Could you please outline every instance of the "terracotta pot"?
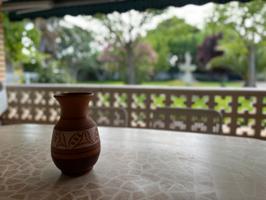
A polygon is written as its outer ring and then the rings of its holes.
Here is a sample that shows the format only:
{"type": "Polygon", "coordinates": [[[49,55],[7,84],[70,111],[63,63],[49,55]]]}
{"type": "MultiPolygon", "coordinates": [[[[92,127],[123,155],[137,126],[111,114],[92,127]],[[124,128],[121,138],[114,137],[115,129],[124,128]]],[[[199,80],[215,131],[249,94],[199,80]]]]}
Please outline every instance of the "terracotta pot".
{"type": "Polygon", "coordinates": [[[81,175],[91,170],[98,159],[100,152],[100,141],[98,133],[98,129],[96,124],[88,114],[88,104],[94,93],[61,93],[54,96],[60,104],[61,110],[61,115],[59,120],[55,126],[53,132],[52,140],[51,145],[51,155],[53,160],[55,164],[64,174],[72,176],[76,176],[81,175]]]}

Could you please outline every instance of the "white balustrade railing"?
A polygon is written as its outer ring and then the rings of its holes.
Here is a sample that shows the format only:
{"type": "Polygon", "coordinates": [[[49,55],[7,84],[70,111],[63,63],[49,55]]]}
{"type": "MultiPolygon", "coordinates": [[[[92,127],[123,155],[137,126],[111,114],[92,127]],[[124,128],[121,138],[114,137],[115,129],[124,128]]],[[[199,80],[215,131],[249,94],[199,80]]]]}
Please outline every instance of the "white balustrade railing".
{"type": "MultiPolygon", "coordinates": [[[[59,116],[59,107],[52,95],[56,93],[62,92],[95,91],[95,97],[90,104],[94,108],[116,108],[125,110],[127,114],[127,122],[125,126],[139,128],[151,128],[152,114],[157,108],[169,107],[174,108],[178,107],[183,108],[202,108],[215,110],[221,113],[223,117],[222,134],[229,135],[266,139],[266,90],[254,89],[200,88],[188,88],[140,86],[120,86],[98,85],[62,85],[40,84],[34,85],[7,85],[8,101],[8,110],[3,117],[3,122],[7,124],[18,123],[55,123],[59,116]]],[[[112,126],[113,122],[108,124],[112,126]]]]}

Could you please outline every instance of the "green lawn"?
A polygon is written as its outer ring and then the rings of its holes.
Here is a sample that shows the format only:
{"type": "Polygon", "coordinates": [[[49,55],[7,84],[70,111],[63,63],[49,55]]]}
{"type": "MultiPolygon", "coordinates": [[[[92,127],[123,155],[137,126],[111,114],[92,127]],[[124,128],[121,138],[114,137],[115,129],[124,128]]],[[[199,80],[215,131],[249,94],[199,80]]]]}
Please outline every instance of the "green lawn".
{"type": "MultiPolygon", "coordinates": [[[[160,81],[146,82],[142,84],[145,85],[154,85],[171,86],[185,86],[187,85],[183,82],[179,80],[172,80],[170,81],[160,81]]],[[[196,82],[191,85],[191,86],[200,87],[221,87],[221,83],[217,82],[196,82]]],[[[227,87],[242,87],[243,83],[241,82],[229,82],[224,85],[227,87]]]]}
{"type": "MultiPolygon", "coordinates": [[[[186,86],[186,84],[185,83],[179,80],[172,80],[168,81],[156,81],[144,82],[140,85],[151,85],[168,86],[181,86],[179,87],[186,86]]],[[[196,82],[191,85],[191,86],[198,87],[221,87],[221,83],[217,82],[196,82]]],[[[119,85],[125,85],[125,83],[121,81],[90,81],[85,83],[98,84],[102,84],[119,85]]],[[[227,87],[241,87],[243,86],[243,82],[228,82],[224,84],[226,88],[227,87]]]]}

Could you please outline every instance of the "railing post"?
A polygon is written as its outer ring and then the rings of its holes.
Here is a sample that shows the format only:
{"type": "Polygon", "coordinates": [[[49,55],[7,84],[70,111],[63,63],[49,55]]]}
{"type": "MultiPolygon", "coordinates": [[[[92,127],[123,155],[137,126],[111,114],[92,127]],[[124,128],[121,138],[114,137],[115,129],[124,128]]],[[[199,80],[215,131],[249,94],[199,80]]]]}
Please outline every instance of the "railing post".
{"type": "MultiPolygon", "coordinates": [[[[208,102],[207,104],[209,109],[215,110],[214,107],[215,109],[215,104],[214,97],[215,99],[215,94],[208,94],[208,102]]],[[[207,119],[207,124],[212,124],[212,120],[214,119],[208,118],[207,119]]],[[[212,133],[211,132],[213,131],[211,126],[207,126],[208,132],[212,133]]]]}
{"type": "Polygon", "coordinates": [[[262,128],[263,112],[263,97],[262,95],[258,95],[256,99],[257,101],[255,105],[256,109],[256,115],[259,117],[256,117],[255,125],[254,129],[255,127],[255,137],[257,138],[261,138],[261,131],[263,127],[262,128]]]}
{"type": "Polygon", "coordinates": [[[231,107],[232,107],[231,117],[230,130],[229,134],[232,135],[236,134],[237,128],[237,117],[238,119],[237,115],[238,103],[238,96],[235,94],[233,94],[232,97],[231,107]]]}
{"type": "Polygon", "coordinates": [[[127,98],[127,106],[128,120],[128,127],[132,127],[132,123],[131,125],[132,119],[132,106],[133,100],[132,93],[128,91],[126,92],[127,98]]]}

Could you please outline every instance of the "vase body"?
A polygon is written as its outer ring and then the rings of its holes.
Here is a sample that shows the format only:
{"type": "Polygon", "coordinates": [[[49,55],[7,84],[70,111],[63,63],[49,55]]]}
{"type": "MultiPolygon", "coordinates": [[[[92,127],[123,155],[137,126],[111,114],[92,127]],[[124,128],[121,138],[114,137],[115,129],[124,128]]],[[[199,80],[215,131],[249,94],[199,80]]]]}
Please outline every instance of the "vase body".
{"type": "Polygon", "coordinates": [[[53,133],[51,145],[51,155],[54,163],[64,174],[72,176],[76,176],[81,175],[91,170],[98,159],[100,152],[100,140],[96,123],[93,120],[88,114],[88,104],[94,93],[63,93],[54,96],[60,104],[61,109],[61,113],[60,118],[54,128],[53,133]]]}

